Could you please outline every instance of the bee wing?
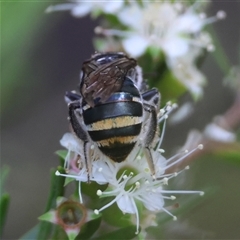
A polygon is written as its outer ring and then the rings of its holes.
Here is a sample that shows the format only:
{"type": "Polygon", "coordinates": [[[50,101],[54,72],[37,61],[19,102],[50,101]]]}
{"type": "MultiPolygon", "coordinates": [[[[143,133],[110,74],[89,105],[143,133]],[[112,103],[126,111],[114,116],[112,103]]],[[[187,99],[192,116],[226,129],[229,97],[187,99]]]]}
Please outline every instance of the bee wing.
{"type": "Polygon", "coordinates": [[[87,62],[83,67],[84,71],[91,69],[93,71],[88,71],[86,77],[85,75],[84,83],[81,90],[83,96],[90,106],[94,106],[94,100],[98,99],[98,101],[103,103],[109,98],[111,94],[120,90],[122,86],[125,77],[130,69],[136,66],[136,60],[127,58],[122,58],[103,65],[99,65],[87,62]]]}

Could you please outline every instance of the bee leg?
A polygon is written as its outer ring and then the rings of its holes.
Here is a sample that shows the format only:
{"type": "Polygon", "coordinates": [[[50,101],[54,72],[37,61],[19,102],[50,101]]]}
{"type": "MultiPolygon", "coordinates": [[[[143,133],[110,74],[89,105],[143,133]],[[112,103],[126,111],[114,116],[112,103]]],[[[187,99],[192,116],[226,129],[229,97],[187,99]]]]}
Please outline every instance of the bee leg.
{"type": "Polygon", "coordinates": [[[80,100],[78,101],[80,101],[82,97],[74,91],[67,91],[65,94],[65,102],[68,104],[74,101],[80,100]]]}
{"type": "Polygon", "coordinates": [[[90,160],[89,151],[90,153],[90,146],[91,146],[90,142],[84,142],[83,146],[84,150],[84,155],[85,163],[87,171],[87,182],[90,183],[90,175],[92,172],[92,166],[90,160]]]}
{"type": "Polygon", "coordinates": [[[144,103],[145,103],[152,106],[156,108],[156,110],[158,110],[160,106],[160,101],[161,97],[159,91],[155,88],[154,88],[150,90],[143,93],[142,92],[142,97],[144,101],[144,103]]]}
{"type": "Polygon", "coordinates": [[[143,141],[144,153],[146,157],[151,173],[154,178],[155,178],[155,168],[154,163],[150,149],[152,146],[152,144],[157,133],[158,125],[157,120],[157,116],[156,109],[152,106],[144,104],[144,110],[150,113],[148,125],[144,126],[145,130],[144,135],[145,136],[143,141]]]}
{"type": "Polygon", "coordinates": [[[80,101],[76,100],[77,101],[73,101],[68,104],[69,112],[69,118],[72,128],[73,132],[75,133],[77,137],[83,141],[84,158],[87,171],[88,178],[88,182],[90,182],[90,175],[91,171],[90,167],[91,165],[89,162],[89,155],[88,153],[90,149],[89,144],[90,146],[90,142],[88,138],[87,131],[86,131],[81,123],[82,121],[82,116],[78,110],[80,109],[80,101]]]}
{"type": "Polygon", "coordinates": [[[145,117],[144,122],[147,124],[144,124],[144,137],[143,144],[144,148],[144,152],[152,175],[154,179],[155,177],[155,168],[153,158],[150,150],[153,146],[154,140],[158,132],[157,109],[158,110],[160,103],[160,94],[156,89],[152,89],[152,90],[146,92],[142,94],[143,100],[144,100],[143,104],[143,108],[145,113],[145,117]]]}

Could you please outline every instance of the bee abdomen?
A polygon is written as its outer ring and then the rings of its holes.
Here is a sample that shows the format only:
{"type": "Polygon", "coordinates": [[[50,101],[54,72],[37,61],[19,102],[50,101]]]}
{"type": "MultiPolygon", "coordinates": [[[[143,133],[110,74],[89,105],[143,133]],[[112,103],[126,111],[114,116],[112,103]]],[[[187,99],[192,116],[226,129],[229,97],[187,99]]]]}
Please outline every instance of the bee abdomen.
{"type": "MultiPolygon", "coordinates": [[[[96,142],[106,140],[107,142],[109,138],[110,139],[116,138],[120,140],[119,141],[123,143],[126,141],[124,137],[130,137],[139,135],[139,134],[141,130],[141,123],[130,126],[122,127],[118,128],[114,128],[102,130],[92,131],[88,131],[90,136],[94,142],[95,140],[96,142]]],[[[108,141],[111,142],[110,140],[108,141]]]]}
{"type": "Polygon", "coordinates": [[[122,144],[117,142],[113,145],[108,146],[110,147],[103,146],[105,147],[99,147],[100,150],[107,156],[115,162],[117,162],[119,163],[125,160],[134,147],[135,146],[135,142],[126,144],[122,144]]]}
{"type": "Polygon", "coordinates": [[[83,112],[84,119],[89,135],[94,142],[96,142],[100,150],[107,156],[111,159],[116,162],[123,162],[132,150],[141,131],[142,123],[142,104],[138,102],[130,101],[123,101],[121,102],[115,102],[107,103],[95,106],[94,108],[90,108],[83,112]]]}
{"type": "Polygon", "coordinates": [[[102,104],[94,107],[95,108],[89,108],[83,112],[83,116],[85,125],[88,125],[98,121],[100,121],[104,119],[115,118],[123,116],[127,116],[142,117],[142,106],[139,102],[127,101],[118,101],[120,102],[115,102],[102,104]]]}

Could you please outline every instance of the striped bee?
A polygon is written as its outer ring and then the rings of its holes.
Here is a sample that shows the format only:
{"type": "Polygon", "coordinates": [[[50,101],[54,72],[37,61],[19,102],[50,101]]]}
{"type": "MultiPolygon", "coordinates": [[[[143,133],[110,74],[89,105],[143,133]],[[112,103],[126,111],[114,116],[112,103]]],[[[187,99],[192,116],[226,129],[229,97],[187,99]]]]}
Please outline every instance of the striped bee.
{"type": "Polygon", "coordinates": [[[150,149],[153,145],[155,136],[157,135],[158,130],[157,113],[159,108],[160,98],[160,94],[156,89],[146,90],[146,83],[142,81],[141,70],[135,59],[129,57],[122,53],[99,53],[95,54],[88,60],[83,63],[80,79],[80,94],[73,92],[67,92],[65,96],[68,103],[69,111],[69,119],[73,130],[77,137],[83,141],[84,155],[86,165],[88,170],[91,163],[89,156],[90,147],[94,141],[102,153],[113,161],[119,163],[127,159],[128,156],[136,145],[142,145],[153,177],[155,173],[154,165],[150,149]]]}

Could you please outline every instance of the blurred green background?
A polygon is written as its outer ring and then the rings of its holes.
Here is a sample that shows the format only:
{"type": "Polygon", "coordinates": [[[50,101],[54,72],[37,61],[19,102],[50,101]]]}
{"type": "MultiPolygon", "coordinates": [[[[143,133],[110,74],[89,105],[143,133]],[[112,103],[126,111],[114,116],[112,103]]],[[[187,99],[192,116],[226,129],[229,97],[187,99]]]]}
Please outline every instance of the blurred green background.
{"type": "MultiPolygon", "coordinates": [[[[58,166],[58,159],[53,153],[60,148],[59,141],[63,134],[68,131],[67,108],[63,98],[65,91],[76,89],[78,82],[81,65],[84,60],[89,58],[94,51],[92,44],[93,31],[98,22],[87,17],[78,19],[74,18],[67,12],[58,12],[51,14],[45,14],[44,10],[53,2],[39,1],[23,2],[0,2],[1,13],[1,166],[7,165],[11,168],[5,189],[11,196],[9,213],[3,237],[5,239],[17,239],[37,223],[37,217],[43,213],[47,199],[50,179],[49,172],[50,168],[58,166]]],[[[218,189],[215,195],[203,202],[198,207],[179,218],[178,222],[165,228],[166,239],[194,239],[240,239],[240,160],[229,161],[226,157],[209,155],[192,163],[191,170],[187,174],[186,178],[191,188],[201,190],[212,185],[218,189]],[[180,229],[187,229],[184,235],[180,229]]],[[[222,85],[224,74],[219,68],[213,57],[209,55],[205,60],[202,69],[208,79],[208,84],[205,90],[204,98],[195,105],[196,109],[193,115],[182,123],[175,126],[168,127],[163,147],[170,149],[183,144],[190,129],[195,128],[202,130],[207,123],[211,121],[214,116],[224,113],[231,105],[234,99],[234,93],[222,85]]],[[[239,65],[239,45],[240,3],[236,1],[226,2],[214,1],[208,12],[209,16],[214,15],[219,9],[227,12],[227,19],[214,24],[214,28],[225,51],[232,65],[239,65]]],[[[190,96],[185,96],[182,101],[188,100],[190,96]]]]}

